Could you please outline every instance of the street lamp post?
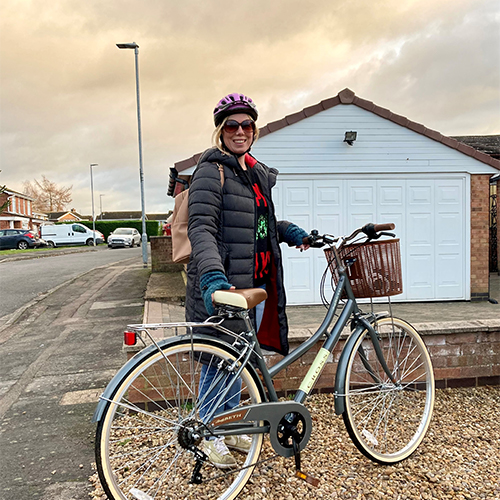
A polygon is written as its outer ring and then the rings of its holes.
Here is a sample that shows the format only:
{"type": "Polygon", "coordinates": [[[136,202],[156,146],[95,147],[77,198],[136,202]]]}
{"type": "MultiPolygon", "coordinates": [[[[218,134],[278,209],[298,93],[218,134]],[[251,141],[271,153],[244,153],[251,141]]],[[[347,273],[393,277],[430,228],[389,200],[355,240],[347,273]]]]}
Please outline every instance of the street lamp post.
{"type": "Polygon", "coordinates": [[[106,195],[103,194],[98,195],[100,196],[100,218],[102,222],[102,197],[106,195]]]}
{"type": "Polygon", "coordinates": [[[138,58],[139,46],[134,42],[130,43],[124,43],[116,44],[119,49],[134,49],[135,57],[136,90],[137,109],[138,131],[139,153],[140,184],[142,219],[142,246],[143,266],[147,268],[147,240],[146,225],[145,210],[144,187],[143,162],[142,155],[142,141],[141,122],[140,103],[139,80],[138,58]]]}
{"type": "Polygon", "coordinates": [[[93,234],[93,245],[96,246],[95,233],[95,224],[94,205],[94,201],[93,180],[93,174],[92,167],[97,166],[99,165],[97,164],[90,164],[90,169],[91,187],[92,207],[92,214],[93,234]]]}

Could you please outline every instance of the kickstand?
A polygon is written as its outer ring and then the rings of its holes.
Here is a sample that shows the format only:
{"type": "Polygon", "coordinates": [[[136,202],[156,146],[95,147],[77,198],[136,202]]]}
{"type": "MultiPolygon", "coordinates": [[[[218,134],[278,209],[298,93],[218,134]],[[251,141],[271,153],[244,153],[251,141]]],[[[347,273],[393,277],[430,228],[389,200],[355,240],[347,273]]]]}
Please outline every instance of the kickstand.
{"type": "Polygon", "coordinates": [[[319,485],[319,479],[313,477],[301,471],[301,463],[300,450],[298,444],[295,439],[292,438],[294,454],[296,470],[295,476],[306,481],[308,483],[316,487],[320,486],[319,485]]]}

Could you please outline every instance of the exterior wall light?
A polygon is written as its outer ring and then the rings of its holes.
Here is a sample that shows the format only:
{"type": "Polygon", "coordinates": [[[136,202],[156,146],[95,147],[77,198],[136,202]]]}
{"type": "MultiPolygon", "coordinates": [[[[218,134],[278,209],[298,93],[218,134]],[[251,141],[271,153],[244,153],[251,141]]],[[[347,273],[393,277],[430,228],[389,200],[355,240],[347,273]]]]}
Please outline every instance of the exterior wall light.
{"type": "Polygon", "coordinates": [[[357,132],[355,131],[346,131],[345,133],[345,137],[343,142],[348,142],[346,143],[350,146],[353,146],[354,141],[357,139],[357,132]]]}

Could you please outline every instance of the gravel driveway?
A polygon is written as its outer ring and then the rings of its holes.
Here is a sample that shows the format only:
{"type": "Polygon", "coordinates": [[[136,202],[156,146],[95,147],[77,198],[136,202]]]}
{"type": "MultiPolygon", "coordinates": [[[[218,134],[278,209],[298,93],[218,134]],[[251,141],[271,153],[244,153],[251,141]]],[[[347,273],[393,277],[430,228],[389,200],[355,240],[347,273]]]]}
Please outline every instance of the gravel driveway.
{"type": "MultiPolygon", "coordinates": [[[[314,426],[310,442],[302,455],[302,470],[321,480],[318,489],[294,477],[294,460],[279,457],[258,467],[238,499],[245,500],[293,500],[297,498],[320,499],[399,500],[408,499],[500,499],[500,386],[493,387],[449,389],[437,391],[434,414],[430,429],[422,445],[408,460],[390,467],[381,466],[373,463],[360,454],[348,437],[341,417],[333,415],[333,398],[330,394],[311,397],[307,404],[313,418],[314,426]]],[[[96,475],[89,478],[95,487],[93,500],[105,500],[96,475]]],[[[267,440],[261,458],[272,455],[272,448],[267,440]]]]}

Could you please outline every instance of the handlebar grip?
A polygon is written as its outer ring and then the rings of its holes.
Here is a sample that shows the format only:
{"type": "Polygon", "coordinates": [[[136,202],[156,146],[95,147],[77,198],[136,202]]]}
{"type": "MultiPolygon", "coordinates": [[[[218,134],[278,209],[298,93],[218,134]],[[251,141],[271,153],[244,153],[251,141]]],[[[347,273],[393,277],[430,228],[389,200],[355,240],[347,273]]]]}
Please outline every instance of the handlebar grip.
{"type": "Polygon", "coordinates": [[[374,227],[374,231],[377,232],[390,230],[394,230],[395,228],[396,227],[394,223],[386,223],[382,224],[375,224],[374,227]]]}

